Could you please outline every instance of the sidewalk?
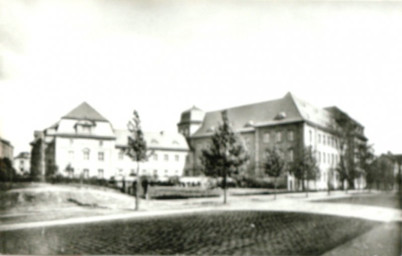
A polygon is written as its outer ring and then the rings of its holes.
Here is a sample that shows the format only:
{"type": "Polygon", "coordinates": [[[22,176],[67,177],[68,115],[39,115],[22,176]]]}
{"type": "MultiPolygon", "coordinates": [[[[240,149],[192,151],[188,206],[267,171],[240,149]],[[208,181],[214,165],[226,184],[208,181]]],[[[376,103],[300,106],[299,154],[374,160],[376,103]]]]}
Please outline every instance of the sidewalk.
{"type": "Polygon", "coordinates": [[[322,255],[323,256],[334,256],[338,255],[349,256],[362,256],[371,255],[392,256],[396,256],[401,255],[402,251],[401,242],[401,223],[396,223],[388,223],[381,225],[362,235],[322,255]]]}

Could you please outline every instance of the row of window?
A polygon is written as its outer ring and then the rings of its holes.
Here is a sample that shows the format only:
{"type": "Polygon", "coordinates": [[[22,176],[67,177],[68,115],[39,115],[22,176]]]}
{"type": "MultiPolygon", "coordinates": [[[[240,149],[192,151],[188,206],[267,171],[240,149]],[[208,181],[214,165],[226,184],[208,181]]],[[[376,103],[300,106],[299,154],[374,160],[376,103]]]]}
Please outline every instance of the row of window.
{"type": "MultiPolygon", "coordinates": [[[[84,149],[83,152],[83,160],[89,160],[90,158],[90,150],[88,149],[84,149]]],[[[98,152],[98,160],[100,161],[104,161],[104,152],[98,152]]],[[[74,159],[74,151],[70,151],[68,152],[69,156],[69,159],[72,160],[74,159]]]]}
{"type": "MultiPolygon", "coordinates": [[[[84,149],[83,152],[83,160],[89,160],[90,158],[90,150],[88,149],[84,149]]],[[[98,160],[100,161],[104,161],[104,152],[98,152],[98,160]]],[[[69,151],[69,159],[72,160],[74,159],[74,151],[69,151]]],[[[119,153],[119,159],[122,160],[124,159],[124,153],[125,152],[121,151],[119,153]]],[[[169,156],[168,154],[164,154],[163,157],[164,157],[164,161],[169,161],[169,156]]],[[[174,157],[175,161],[179,161],[180,160],[180,156],[176,154],[174,157]]],[[[158,155],[156,154],[153,155],[153,160],[156,161],[158,160],[158,155]]]]}
{"type": "MultiPolygon", "coordinates": [[[[277,131],[275,134],[275,142],[279,143],[283,141],[283,135],[282,131],[277,131]]],[[[272,139],[271,137],[271,133],[269,132],[265,132],[263,135],[263,142],[266,143],[270,143],[272,139]]],[[[293,141],[294,139],[294,132],[292,131],[287,131],[287,140],[289,141],[293,141]]]]}
{"type": "Polygon", "coordinates": [[[334,164],[338,164],[340,160],[340,157],[338,155],[331,153],[327,153],[318,151],[317,154],[318,162],[321,163],[321,162],[323,163],[334,164]]]}
{"type": "MultiPolygon", "coordinates": [[[[338,147],[338,141],[334,136],[318,133],[317,142],[319,144],[328,145],[333,147],[336,148],[338,147]]],[[[309,134],[310,145],[312,143],[313,137],[312,131],[310,129],[309,134]]]]}
{"type": "MultiPolygon", "coordinates": [[[[153,154],[152,158],[154,161],[158,161],[159,157],[158,154],[153,154]]],[[[122,151],[120,151],[119,154],[119,159],[122,160],[123,160],[124,156],[124,152],[122,151]]],[[[164,154],[163,157],[164,161],[169,161],[169,156],[168,154],[164,154]]],[[[174,154],[174,159],[175,161],[179,161],[180,160],[180,156],[176,154],[175,156],[174,154]]]]}
{"type": "MultiPolygon", "coordinates": [[[[74,139],[70,138],[70,145],[73,145],[74,143],[74,139]]],[[[99,142],[99,146],[103,146],[103,140],[99,140],[98,144],[99,142]]]]}

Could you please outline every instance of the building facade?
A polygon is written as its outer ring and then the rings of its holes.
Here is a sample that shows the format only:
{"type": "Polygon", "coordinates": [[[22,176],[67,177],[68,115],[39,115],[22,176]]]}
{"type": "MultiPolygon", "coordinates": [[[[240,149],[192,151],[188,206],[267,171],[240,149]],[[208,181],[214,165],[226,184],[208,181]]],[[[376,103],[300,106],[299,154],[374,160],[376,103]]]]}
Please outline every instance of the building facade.
{"type": "Polygon", "coordinates": [[[30,170],[30,153],[28,152],[20,152],[15,158],[14,156],[13,165],[14,169],[15,169],[17,174],[20,175],[28,175],[30,170]]]}
{"type": "MultiPolygon", "coordinates": [[[[35,132],[35,138],[32,144],[32,159],[31,172],[38,173],[41,177],[51,174],[57,174],[70,177],[77,177],[90,178],[95,177],[108,179],[136,175],[136,164],[124,153],[130,133],[126,130],[115,130],[110,122],[88,104],[84,102],[62,118],[54,125],[42,131],[35,132]]],[[[188,149],[184,136],[178,133],[144,133],[150,155],[149,161],[141,163],[140,175],[151,175],[160,179],[165,179],[172,176],[182,176],[188,149]]]]}
{"type": "MultiPolygon", "coordinates": [[[[274,100],[242,106],[225,109],[232,127],[241,137],[250,155],[250,159],[247,165],[247,175],[256,178],[261,178],[265,177],[262,167],[266,149],[276,147],[285,153],[288,162],[292,162],[300,158],[305,147],[311,147],[315,155],[320,171],[319,179],[310,182],[309,187],[318,189],[337,188],[341,186],[339,177],[335,169],[340,160],[339,133],[335,127],[336,123],[333,117],[338,108],[328,108],[324,109],[318,108],[288,93],[282,98],[274,100]]],[[[214,132],[221,122],[221,110],[209,112],[204,112],[198,108],[194,107],[182,113],[180,122],[178,124],[178,131],[186,137],[191,151],[185,169],[186,175],[200,175],[202,168],[200,158],[202,150],[207,147],[214,132]]],[[[288,173],[281,176],[281,182],[290,190],[300,189],[300,182],[288,173]]],[[[354,138],[358,143],[366,141],[363,126],[351,119],[356,125],[354,138]]],[[[354,151],[353,145],[349,145],[349,150],[354,151]]],[[[358,182],[362,186],[366,186],[362,182],[358,182]]]]}
{"type": "Polygon", "coordinates": [[[13,151],[14,149],[11,143],[8,141],[0,137],[0,158],[7,158],[11,161],[13,158],[13,151]]]}

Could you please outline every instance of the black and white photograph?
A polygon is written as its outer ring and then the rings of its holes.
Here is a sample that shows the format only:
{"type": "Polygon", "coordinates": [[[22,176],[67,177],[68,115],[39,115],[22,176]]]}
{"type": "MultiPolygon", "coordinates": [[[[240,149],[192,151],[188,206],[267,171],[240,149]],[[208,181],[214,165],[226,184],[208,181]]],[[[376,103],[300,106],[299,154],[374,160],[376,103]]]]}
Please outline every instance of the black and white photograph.
{"type": "Polygon", "coordinates": [[[402,250],[402,2],[374,0],[312,0],[290,1],[262,0],[0,0],[0,255],[244,255],[401,256],[402,250]]]}

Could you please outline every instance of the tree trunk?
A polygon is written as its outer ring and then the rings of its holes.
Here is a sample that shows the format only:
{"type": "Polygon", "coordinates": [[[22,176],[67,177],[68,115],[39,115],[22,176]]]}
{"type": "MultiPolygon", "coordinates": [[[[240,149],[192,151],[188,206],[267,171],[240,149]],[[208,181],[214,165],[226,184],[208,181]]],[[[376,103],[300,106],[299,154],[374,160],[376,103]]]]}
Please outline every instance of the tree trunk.
{"type": "Polygon", "coordinates": [[[224,191],[224,202],[222,203],[227,204],[227,183],[226,185],[227,181],[227,177],[225,172],[223,179],[223,183],[222,184],[224,191]]]}
{"type": "Polygon", "coordinates": [[[306,187],[307,187],[306,190],[306,196],[308,199],[309,185],[309,180],[307,180],[306,187]]]}
{"type": "Polygon", "coordinates": [[[139,166],[139,162],[137,161],[136,180],[136,191],[135,206],[135,210],[138,211],[139,209],[139,200],[140,188],[140,184],[139,169],[140,169],[139,166]]]}

